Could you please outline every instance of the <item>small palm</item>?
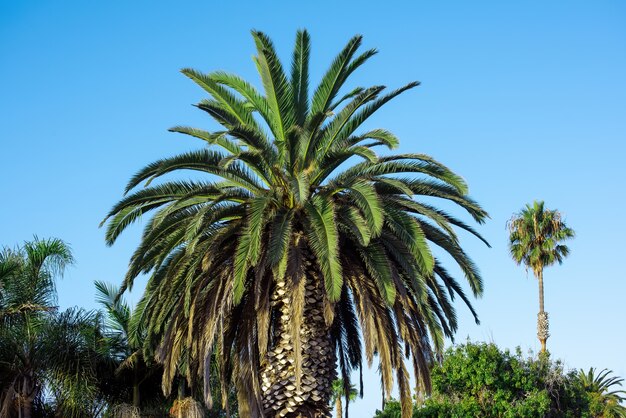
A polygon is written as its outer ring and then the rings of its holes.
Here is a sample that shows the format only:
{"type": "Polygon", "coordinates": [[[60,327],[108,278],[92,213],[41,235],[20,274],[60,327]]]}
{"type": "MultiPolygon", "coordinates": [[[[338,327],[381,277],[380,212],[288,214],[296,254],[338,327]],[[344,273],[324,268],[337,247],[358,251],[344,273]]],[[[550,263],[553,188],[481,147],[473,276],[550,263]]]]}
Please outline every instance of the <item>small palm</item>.
{"type": "Polygon", "coordinates": [[[347,387],[343,379],[338,379],[332,382],[332,390],[331,403],[334,403],[336,408],[336,418],[341,418],[343,411],[342,404],[342,400],[346,400],[346,412],[348,408],[348,404],[356,399],[358,392],[355,385],[351,384],[347,387]]]}
{"type": "Polygon", "coordinates": [[[597,413],[601,413],[601,416],[606,418],[613,417],[617,418],[626,417],[626,408],[622,404],[626,399],[626,391],[619,389],[622,385],[624,379],[619,377],[611,376],[612,371],[605,369],[596,374],[595,368],[590,368],[586,374],[582,369],[579,371],[578,378],[584,389],[590,396],[592,409],[600,409],[593,412],[597,413]]]}

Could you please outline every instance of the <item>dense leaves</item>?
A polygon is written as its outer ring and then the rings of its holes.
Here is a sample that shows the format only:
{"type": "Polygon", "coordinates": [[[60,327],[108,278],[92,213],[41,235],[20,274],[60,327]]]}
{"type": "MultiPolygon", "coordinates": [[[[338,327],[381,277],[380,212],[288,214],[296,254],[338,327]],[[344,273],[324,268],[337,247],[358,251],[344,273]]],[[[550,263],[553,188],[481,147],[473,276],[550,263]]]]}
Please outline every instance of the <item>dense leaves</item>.
{"type": "MultiPolygon", "coordinates": [[[[419,403],[413,414],[413,418],[476,417],[492,418],[499,417],[620,417],[624,410],[619,404],[619,394],[612,387],[621,383],[621,379],[607,377],[609,373],[605,371],[595,376],[593,369],[588,373],[565,370],[559,361],[552,361],[547,354],[526,357],[518,350],[514,353],[500,350],[495,344],[468,343],[448,349],[442,363],[434,367],[432,373],[433,390],[431,396],[419,403]]],[[[377,411],[376,418],[400,418],[400,403],[391,400],[382,411],[377,411]]]]}
{"type": "Polygon", "coordinates": [[[591,368],[586,372],[581,369],[578,374],[578,378],[585,391],[587,392],[589,400],[589,411],[592,416],[605,417],[626,417],[626,406],[623,405],[626,400],[626,391],[621,389],[624,379],[612,375],[612,371],[605,369],[597,373],[595,368],[591,368]]]}
{"type": "Polygon", "coordinates": [[[45,401],[51,402],[56,410],[66,417],[80,417],[95,416],[102,409],[103,400],[98,394],[96,369],[105,356],[101,349],[102,335],[97,314],[79,309],[71,309],[61,312],[57,311],[55,281],[73,261],[69,246],[59,239],[35,239],[15,249],[5,248],[0,254],[0,416],[6,417],[21,416],[27,418],[44,415],[46,411],[45,401]],[[46,399],[46,390],[51,399],[46,399]]]}
{"type": "Polygon", "coordinates": [[[532,205],[528,204],[522,211],[512,217],[508,224],[510,231],[510,240],[509,247],[512,258],[519,264],[523,264],[532,271],[538,277],[542,270],[546,267],[557,263],[561,264],[563,260],[569,253],[569,248],[561,242],[575,237],[574,231],[566,225],[559,211],[546,209],[543,201],[535,201],[532,205]]]}

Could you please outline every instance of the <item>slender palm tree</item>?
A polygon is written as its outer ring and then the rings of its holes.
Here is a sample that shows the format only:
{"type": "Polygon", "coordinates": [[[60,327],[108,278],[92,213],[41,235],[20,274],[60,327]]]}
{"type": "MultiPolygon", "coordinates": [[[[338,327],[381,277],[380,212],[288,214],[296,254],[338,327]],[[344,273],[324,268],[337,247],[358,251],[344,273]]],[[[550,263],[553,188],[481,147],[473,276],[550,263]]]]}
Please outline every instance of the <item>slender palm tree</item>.
{"type": "Polygon", "coordinates": [[[346,403],[345,411],[346,413],[346,418],[348,417],[348,409],[349,403],[355,400],[357,396],[358,392],[355,385],[351,384],[347,387],[343,379],[336,379],[332,384],[332,389],[331,404],[335,404],[335,418],[342,418],[343,414],[342,399],[345,399],[346,403]]]}
{"type": "Polygon", "coordinates": [[[483,293],[479,271],[460,245],[455,226],[484,240],[470,225],[431,204],[438,199],[458,205],[480,224],[488,215],[469,195],[465,180],[426,154],[377,155],[375,147],[397,148],[398,138],[385,129],[361,129],[371,116],[387,102],[419,84],[415,81],[386,94],[384,86],[344,88],[351,75],[377,52],[373,49],[360,53],[361,36],[353,37],[335,58],[316,89],[309,95],[309,33],[298,30],[289,75],[281,63],[270,39],[262,32],[252,31],[257,53],[254,59],[264,92],[236,75],[219,71],[207,74],[187,68],[181,71],[210,95],[196,106],[221,125],[215,132],[178,125],[170,130],[200,139],[206,147],[150,163],[133,176],[125,191],[130,194],[114,206],[106,218],[106,241],[112,245],[124,229],[145,214],[152,213],[120,289],[130,289],[139,273],[151,274],[142,302],[147,334],[143,349],[164,365],[163,390],[168,394],[182,358],[186,359],[186,375],[191,385],[197,380],[204,382],[206,404],[212,404],[208,374],[211,355],[217,354],[223,404],[231,382],[236,386],[240,415],[255,417],[327,417],[336,366],[349,385],[350,371],[379,356],[382,387],[387,397],[397,379],[405,418],[411,415],[411,391],[404,356],[412,358],[414,374],[427,383],[434,352],[441,353],[444,336],[452,336],[458,325],[452,300],[457,294],[476,315],[460,285],[431,250],[433,243],[459,265],[475,297],[483,293]],[[163,179],[164,175],[191,170],[199,175],[192,180],[163,179]]]}
{"type": "Polygon", "coordinates": [[[604,418],[614,418],[626,417],[626,407],[622,405],[626,400],[626,391],[614,388],[621,387],[624,379],[619,377],[611,376],[612,370],[604,369],[596,375],[596,370],[591,367],[587,373],[582,369],[579,371],[578,378],[585,390],[590,396],[592,413],[601,414],[600,416],[604,418]]]}
{"type": "Polygon", "coordinates": [[[560,242],[575,237],[574,231],[565,224],[560,213],[556,210],[545,209],[543,201],[535,201],[532,205],[527,204],[525,208],[510,219],[508,223],[510,253],[515,262],[519,265],[523,263],[527,269],[531,268],[538,281],[539,289],[538,335],[541,345],[541,352],[546,352],[546,343],[549,333],[548,315],[544,308],[544,295],[543,272],[544,268],[557,263],[561,264],[563,260],[569,253],[569,248],[560,242]]]}
{"type": "Polygon", "coordinates": [[[16,250],[5,248],[0,255],[0,416],[15,416],[30,418],[33,414],[34,405],[41,405],[45,386],[57,399],[57,409],[65,411],[64,416],[78,416],[84,409],[79,403],[92,395],[92,370],[96,353],[93,348],[99,338],[95,325],[97,321],[93,314],[82,310],[72,309],[59,313],[56,308],[55,281],[73,261],[70,249],[63,241],[56,239],[41,240],[36,238],[16,250]]]}

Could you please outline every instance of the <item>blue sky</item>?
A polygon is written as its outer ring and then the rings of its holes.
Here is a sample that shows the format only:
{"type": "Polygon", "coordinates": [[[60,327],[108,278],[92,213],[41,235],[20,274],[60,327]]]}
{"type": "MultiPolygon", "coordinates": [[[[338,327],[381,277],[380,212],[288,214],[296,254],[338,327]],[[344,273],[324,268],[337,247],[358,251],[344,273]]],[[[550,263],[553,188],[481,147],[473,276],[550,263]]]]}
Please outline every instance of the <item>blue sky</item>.
{"type": "MultiPolygon", "coordinates": [[[[545,199],[547,207],[560,209],[577,234],[565,264],[546,270],[546,307],[551,319],[550,352],[571,367],[608,367],[625,377],[626,280],[623,265],[626,232],[622,212],[625,205],[623,160],[626,154],[626,3],[618,1],[420,2],[301,2],[109,2],[49,1],[35,0],[27,2],[0,1],[0,192],[0,245],[15,245],[36,236],[57,236],[71,243],[78,262],[59,284],[59,305],[95,308],[93,280],[120,281],[141,229],[131,228],[113,248],[106,248],[99,222],[122,194],[126,180],[143,165],[155,159],[199,147],[200,143],[165,130],[179,124],[210,128],[216,127],[191,105],[204,97],[201,90],[177,72],[185,66],[207,71],[224,69],[254,80],[252,27],[269,33],[283,57],[289,57],[296,29],[307,28],[312,35],[312,80],[316,80],[345,42],[357,32],[365,35],[364,47],[378,47],[380,53],[354,77],[354,84],[383,84],[393,87],[418,79],[423,85],[387,105],[371,122],[371,126],[389,128],[401,138],[400,151],[429,153],[467,178],[472,196],[488,210],[492,218],[479,229],[494,247],[489,249],[468,235],[462,241],[483,273],[486,294],[475,303],[482,325],[474,324],[466,308],[457,304],[461,324],[456,340],[487,340],[508,348],[539,349],[536,338],[537,288],[535,279],[511,261],[507,253],[505,224],[512,214],[534,199],[545,199]]],[[[366,374],[366,395],[353,406],[354,416],[369,416],[380,403],[378,380],[373,372],[366,374]]],[[[140,284],[130,298],[136,301],[141,289],[140,284]]]]}

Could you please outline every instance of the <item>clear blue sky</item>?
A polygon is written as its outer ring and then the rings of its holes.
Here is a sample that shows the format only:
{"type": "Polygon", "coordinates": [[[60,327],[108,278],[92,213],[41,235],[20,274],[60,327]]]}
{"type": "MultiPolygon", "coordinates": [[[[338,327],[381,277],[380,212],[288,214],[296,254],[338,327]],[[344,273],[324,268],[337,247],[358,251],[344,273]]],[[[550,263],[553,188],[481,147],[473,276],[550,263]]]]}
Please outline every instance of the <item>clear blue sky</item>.
{"type": "MultiPolygon", "coordinates": [[[[504,347],[539,348],[536,336],[537,288],[535,279],[511,261],[507,253],[505,220],[532,199],[545,199],[547,207],[560,209],[578,234],[565,265],[546,270],[546,307],[551,319],[550,352],[571,367],[607,367],[626,377],[625,332],[626,308],[624,194],[626,139],[626,5],[623,1],[365,2],[274,2],[40,1],[5,1],[0,1],[0,245],[15,245],[36,235],[60,237],[72,244],[77,262],[59,285],[59,305],[95,308],[93,280],[120,281],[141,229],[130,229],[113,248],[106,248],[98,223],[122,193],[126,180],[146,162],[201,146],[196,141],[165,131],[176,124],[214,127],[203,114],[189,105],[203,98],[203,92],[177,72],[185,66],[207,71],[225,69],[253,79],[251,28],[267,31],[284,57],[290,53],[296,28],[309,28],[313,43],[313,79],[317,79],[337,51],[357,32],[365,36],[365,47],[377,47],[382,52],[356,76],[355,82],[396,86],[417,78],[423,85],[397,99],[379,113],[370,125],[391,129],[402,139],[401,151],[429,153],[467,178],[473,196],[490,212],[491,220],[480,230],[494,246],[490,250],[468,235],[463,243],[483,272],[486,291],[476,304],[482,323],[475,326],[467,310],[458,304],[461,325],[457,340],[492,340],[504,347]]],[[[365,398],[353,405],[354,416],[369,416],[380,403],[378,381],[373,372],[367,375],[365,398]]]]}

